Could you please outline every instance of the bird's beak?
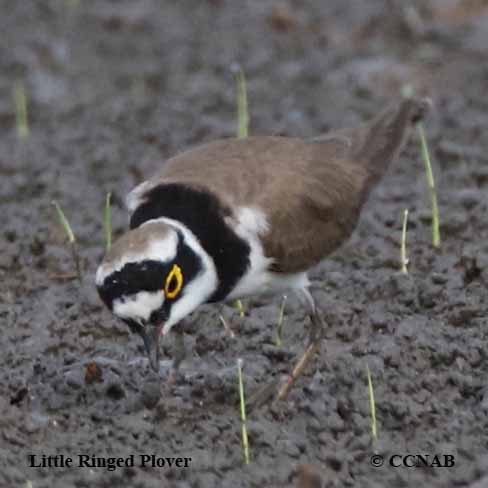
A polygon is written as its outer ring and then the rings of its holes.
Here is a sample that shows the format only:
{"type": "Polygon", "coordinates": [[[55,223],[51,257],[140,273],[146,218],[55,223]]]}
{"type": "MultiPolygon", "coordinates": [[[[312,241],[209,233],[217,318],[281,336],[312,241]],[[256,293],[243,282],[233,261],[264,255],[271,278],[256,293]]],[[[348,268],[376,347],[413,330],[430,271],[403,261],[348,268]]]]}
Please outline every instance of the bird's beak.
{"type": "Polygon", "coordinates": [[[159,372],[159,362],[160,352],[159,343],[164,323],[162,323],[155,326],[146,326],[140,333],[143,340],[150,365],[155,372],[159,372]]]}

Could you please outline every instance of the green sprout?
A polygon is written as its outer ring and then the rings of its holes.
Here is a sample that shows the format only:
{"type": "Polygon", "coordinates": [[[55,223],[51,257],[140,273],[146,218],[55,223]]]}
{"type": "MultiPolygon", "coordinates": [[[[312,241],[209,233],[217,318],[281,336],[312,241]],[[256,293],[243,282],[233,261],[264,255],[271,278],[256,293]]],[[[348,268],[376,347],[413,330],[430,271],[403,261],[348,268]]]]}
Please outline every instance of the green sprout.
{"type": "Polygon", "coordinates": [[[80,259],[77,250],[77,242],[74,234],[70,224],[63,211],[61,207],[57,201],[52,201],[51,203],[56,209],[59,221],[68,239],[68,243],[70,244],[73,260],[75,265],[76,273],[79,282],[81,283],[82,279],[81,270],[80,259]]]}
{"type": "Polygon", "coordinates": [[[283,294],[282,302],[280,307],[278,321],[276,331],[276,336],[275,343],[277,347],[281,347],[282,343],[282,334],[284,319],[285,303],[286,305],[287,296],[283,294]]]}
{"type": "Polygon", "coordinates": [[[105,206],[104,213],[104,224],[106,244],[106,249],[107,253],[110,250],[112,242],[112,236],[111,213],[111,194],[109,191],[106,196],[105,206]]]}
{"type": "MultiPolygon", "coordinates": [[[[249,117],[248,112],[247,91],[245,75],[241,67],[239,66],[234,70],[237,86],[237,115],[238,121],[237,138],[244,138],[248,137],[248,133],[249,117]]],[[[242,301],[238,299],[235,303],[237,309],[240,317],[244,317],[245,313],[242,301]]]]}
{"type": "Polygon", "coordinates": [[[242,375],[242,364],[243,362],[241,358],[237,358],[238,378],[238,382],[240,401],[241,430],[242,440],[242,446],[245,464],[250,464],[249,446],[247,429],[246,412],[244,389],[242,375]]]}
{"type": "Polygon", "coordinates": [[[240,299],[236,299],[238,300],[235,300],[235,307],[237,310],[241,318],[245,316],[245,312],[243,304],[241,300],[240,299]]]}
{"type": "Polygon", "coordinates": [[[16,122],[17,134],[20,140],[25,140],[29,135],[28,115],[27,104],[27,99],[24,86],[22,82],[17,82],[14,86],[14,98],[16,118],[16,122]]]}
{"type": "Polygon", "coordinates": [[[248,111],[247,91],[245,75],[241,67],[236,67],[235,74],[237,86],[237,102],[238,124],[238,129],[237,134],[238,138],[244,138],[248,137],[249,116],[248,111]]]}
{"type": "Polygon", "coordinates": [[[432,222],[432,243],[435,248],[439,248],[441,243],[439,217],[439,212],[437,198],[437,194],[434,179],[430,158],[429,152],[424,129],[420,121],[417,125],[417,130],[420,138],[422,158],[424,162],[428,186],[430,192],[431,198],[432,222]]]}
{"type": "Polygon", "coordinates": [[[409,211],[405,208],[403,216],[402,232],[401,245],[400,253],[401,269],[401,273],[408,274],[407,266],[409,262],[406,252],[406,237],[407,233],[408,215],[409,211]]]}
{"type": "Polygon", "coordinates": [[[368,384],[368,392],[370,408],[371,420],[371,432],[372,436],[373,444],[376,444],[378,439],[377,436],[376,408],[375,401],[373,386],[369,365],[367,363],[366,368],[368,384]]]}
{"type": "Polygon", "coordinates": [[[65,215],[58,202],[56,201],[52,201],[51,203],[55,208],[57,212],[60,223],[67,236],[69,244],[73,244],[77,241],[71,227],[65,215]]]}

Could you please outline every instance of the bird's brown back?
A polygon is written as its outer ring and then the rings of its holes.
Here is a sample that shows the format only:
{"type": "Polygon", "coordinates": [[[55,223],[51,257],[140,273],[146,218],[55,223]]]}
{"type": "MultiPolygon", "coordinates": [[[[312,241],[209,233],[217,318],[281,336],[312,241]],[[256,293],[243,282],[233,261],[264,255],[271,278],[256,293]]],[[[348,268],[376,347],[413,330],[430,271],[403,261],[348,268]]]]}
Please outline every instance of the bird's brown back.
{"type": "Polygon", "coordinates": [[[319,138],[308,140],[293,138],[260,136],[241,139],[232,138],[216,141],[185,152],[168,160],[163,169],[152,181],[152,185],[164,183],[178,183],[212,192],[228,208],[245,206],[261,210],[266,215],[270,230],[262,236],[265,254],[274,259],[274,271],[288,273],[305,271],[340,246],[350,235],[356,226],[361,209],[371,189],[384,173],[392,159],[398,154],[405,139],[406,131],[413,119],[421,117],[425,104],[414,100],[405,100],[386,110],[368,124],[356,129],[349,129],[333,132],[319,138]]]}

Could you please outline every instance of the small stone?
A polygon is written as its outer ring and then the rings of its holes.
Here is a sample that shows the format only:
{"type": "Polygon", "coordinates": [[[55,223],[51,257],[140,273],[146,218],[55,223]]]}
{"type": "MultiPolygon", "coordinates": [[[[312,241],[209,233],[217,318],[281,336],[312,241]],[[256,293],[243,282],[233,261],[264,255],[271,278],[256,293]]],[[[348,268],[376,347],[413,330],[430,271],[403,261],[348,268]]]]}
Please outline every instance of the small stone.
{"type": "Polygon", "coordinates": [[[143,405],[148,409],[153,409],[158,403],[161,397],[161,391],[160,387],[159,382],[151,382],[147,382],[143,387],[141,393],[143,405]]]}

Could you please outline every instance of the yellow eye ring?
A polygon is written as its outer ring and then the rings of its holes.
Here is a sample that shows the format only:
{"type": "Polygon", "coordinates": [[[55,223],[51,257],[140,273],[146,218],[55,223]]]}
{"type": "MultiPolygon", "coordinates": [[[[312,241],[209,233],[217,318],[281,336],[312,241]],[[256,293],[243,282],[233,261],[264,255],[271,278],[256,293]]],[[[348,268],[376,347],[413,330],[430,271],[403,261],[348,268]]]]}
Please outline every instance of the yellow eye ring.
{"type": "Polygon", "coordinates": [[[180,293],[183,283],[183,276],[181,268],[178,265],[174,264],[172,269],[168,275],[166,279],[164,290],[165,296],[170,299],[174,298],[180,293]]]}

